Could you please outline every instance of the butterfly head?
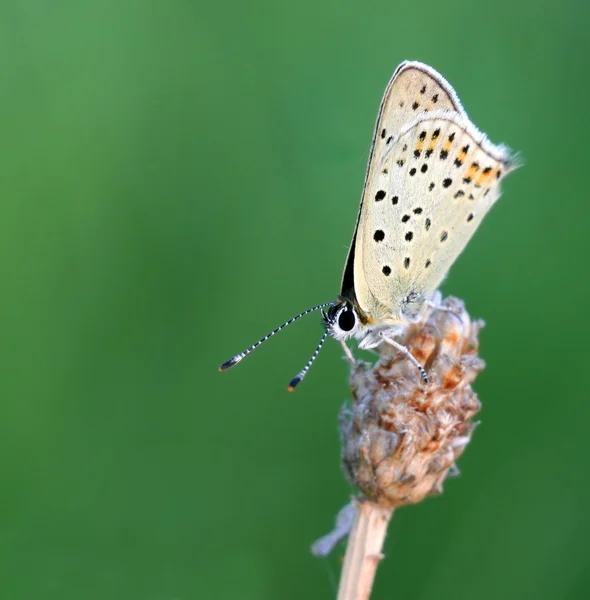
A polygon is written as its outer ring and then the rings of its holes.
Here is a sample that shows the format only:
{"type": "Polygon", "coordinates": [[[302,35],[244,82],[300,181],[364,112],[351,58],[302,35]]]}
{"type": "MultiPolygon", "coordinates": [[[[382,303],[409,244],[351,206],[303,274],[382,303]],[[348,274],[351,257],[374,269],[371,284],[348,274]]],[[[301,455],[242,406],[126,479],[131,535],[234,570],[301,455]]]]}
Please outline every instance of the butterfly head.
{"type": "Polygon", "coordinates": [[[339,300],[333,303],[330,307],[327,312],[322,311],[325,328],[329,335],[339,341],[343,341],[357,335],[363,327],[357,311],[352,302],[345,298],[339,298],[339,300]]]}

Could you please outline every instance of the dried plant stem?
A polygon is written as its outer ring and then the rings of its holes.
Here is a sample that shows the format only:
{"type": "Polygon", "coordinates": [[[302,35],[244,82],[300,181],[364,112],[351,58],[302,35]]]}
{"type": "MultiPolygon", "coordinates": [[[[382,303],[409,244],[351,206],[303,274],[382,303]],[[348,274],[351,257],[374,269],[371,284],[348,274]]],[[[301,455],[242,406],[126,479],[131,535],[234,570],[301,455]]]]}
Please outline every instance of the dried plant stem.
{"type": "Polygon", "coordinates": [[[443,302],[438,294],[436,302],[423,316],[423,320],[410,326],[400,341],[428,372],[429,383],[425,385],[418,370],[405,354],[390,344],[382,344],[377,348],[381,358],[373,365],[361,361],[354,364],[351,377],[352,403],[346,403],[341,412],[339,422],[342,445],[342,466],[349,481],[359,492],[360,496],[338,513],[334,530],[313,544],[312,551],[316,556],[326,556],[350,530],[337,600],[368,600],[378,564],[383,557],[381,550],[394,508],[417,503],[430,496],[442,493],[445,478],[458,472],[455,463],[467,446],[476,425],[473,419],[482,406],[471,385],[485,365],[477,355],[479,331],[484,323],[472,320],[459,299],[448,298],[443,302]]]}
{"type": "Polygon", "coordinates": [[[340,582],[337,600],[369,600],[377,567],[383,556],[381,551],[386,534],[389,521],[393,513],[393,509],[382,507],[368,500],[358,499],[354,501],[356,508],[356,514],[352,530],[349,536],[340,582]]]}

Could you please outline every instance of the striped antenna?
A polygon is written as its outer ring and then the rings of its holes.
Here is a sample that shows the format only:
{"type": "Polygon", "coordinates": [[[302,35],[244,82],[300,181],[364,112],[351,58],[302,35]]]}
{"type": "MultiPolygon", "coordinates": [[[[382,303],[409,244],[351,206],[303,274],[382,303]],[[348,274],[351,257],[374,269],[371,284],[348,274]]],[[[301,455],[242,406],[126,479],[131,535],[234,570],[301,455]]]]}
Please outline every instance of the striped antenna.
{"type": "Polygon", "coordinates": [[[234,366],[264,342],[292,323],[304,316],[332,304],[333,303],[323,303],[307,310],[297,315],[278,327],[251,346],[242,352],[236,355],[229,360],[225,362],[219,367],[219,371],[224,371],[234,366]]]}
{"type": "Polygon", "coordinates": [[[292,392],[295,388],[302,380],[305,376],[315,360],[321,349],[327,337],[329,332],[327,327],[319,343],[311,357],[308,361],[303,369],[299,372],[297,376],[292,379],[288,387],[288,391],[292,392]]]}

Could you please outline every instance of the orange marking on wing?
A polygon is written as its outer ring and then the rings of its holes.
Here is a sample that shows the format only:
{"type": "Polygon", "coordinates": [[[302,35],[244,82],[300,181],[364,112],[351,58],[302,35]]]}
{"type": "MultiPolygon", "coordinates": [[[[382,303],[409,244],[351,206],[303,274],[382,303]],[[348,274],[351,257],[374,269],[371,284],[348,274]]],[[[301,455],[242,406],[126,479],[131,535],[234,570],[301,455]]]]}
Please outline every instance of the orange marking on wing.
{"type": "Polygon", "coordinates": [[[487,181],[490,179],[493,173],[492,169],[490,167],[486,167],[488,168],[483,169],[478,178],[476,182],[476,185],[481,186],[487,181]]]}
{"type": "Polygon", "coordinates": [[[430,142],[427,149],[429,151],[432,153],[437,144],[437,139],[435,138],[431,138],[430,142]]]}
{"type": "Polygon", "coordinates": [[[448,152],[451,148],[454,142],[456,136],[456,132],[453,131],[453,132],[449,134],[443,145],[442,152],[448,153],[448,152]]]}
{"type": "Polygon", "coordinates": [[[465,175],[466,178],[474,179],[480,169],[480,168],[479,164],[474,162],[470,166],[465,175]]]}

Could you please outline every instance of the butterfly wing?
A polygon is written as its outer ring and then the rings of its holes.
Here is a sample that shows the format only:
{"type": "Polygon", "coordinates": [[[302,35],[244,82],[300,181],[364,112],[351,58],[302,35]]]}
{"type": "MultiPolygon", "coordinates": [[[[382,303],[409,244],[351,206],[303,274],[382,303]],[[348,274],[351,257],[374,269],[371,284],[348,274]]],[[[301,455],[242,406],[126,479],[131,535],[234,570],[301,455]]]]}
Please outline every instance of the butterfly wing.
{"type": "Polygon", "coordinates": [[[435,110],[447,110],[467,117],[453,89],[441,75],[431,68],[419,62],[406,61],[396,69],[385,91],[380,107],[372,143],[368,167],[355,231],[344,271],[342,283],[342,295],[352,298],[355,294],[361,308],[367,305],[367,294],[366,285],[361,274],[358,278],[353,272],[353,268],[358,224],[368,195],[367,185],[374,179],[377,168],[383,161],[383,157],[387,153],[394,138],[398,136],[403,127],[420,114],[435,110]]]}
{"type": "Polygon", "coordinates": [[[436,71],[424,64],[412,61],[406,61],[397,68],[388,85],[383,96],[379,111],[373,139],[365,183],[369,180],[374,171],[379,160],[388,149],[389,144],[400,132],[402,128],[420,114],[435,110],[447,110],[466,115],[456,94],[448,82],[436,71]]]}
{"type": "Polygon", "coordinates": [[[354,270],[355,283],[362,282],[361,293],[357,294],[360,307],[377,321],[400,322],[415,316],[423,304],[438,287],[488,211],[500,195],[500,181],[516,164],[506,148],[493,145],[463,114],[452,111],[437,111],[420,115],[404,128],[380,156],[366,187],[365,200],[357,231],[354,270]]]}

